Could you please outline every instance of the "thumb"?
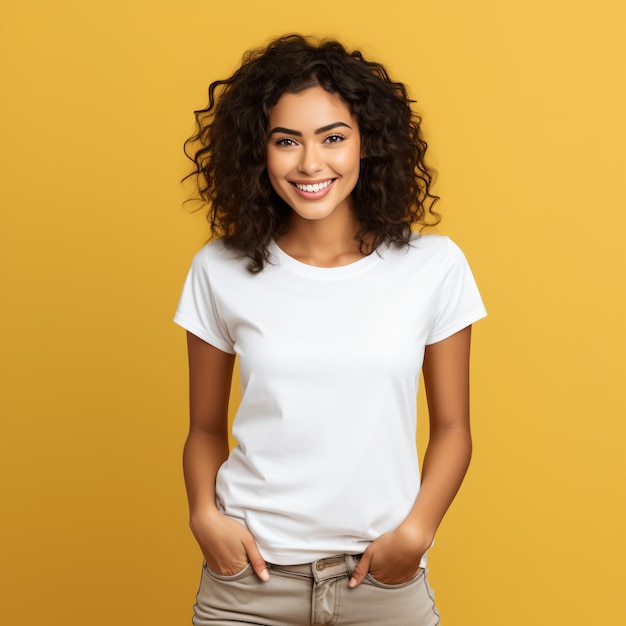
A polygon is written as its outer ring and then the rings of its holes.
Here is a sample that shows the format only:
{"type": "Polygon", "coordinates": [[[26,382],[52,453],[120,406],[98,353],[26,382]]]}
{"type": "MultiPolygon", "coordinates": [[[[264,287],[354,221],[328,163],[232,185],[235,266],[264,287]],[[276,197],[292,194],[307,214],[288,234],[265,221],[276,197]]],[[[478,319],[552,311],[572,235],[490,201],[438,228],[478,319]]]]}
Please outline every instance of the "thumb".
{"type": "Polygon", "coordinates": [[[350,588],[354,588],[362,582],[369,570],[371,559],[370,553],[366,550],[353,571],[352,575],[349,581],[348,585],[350,588]]]}
{"type": "Polygon", "coordinates": [[[269,580],[269,572],[265,561],[260,552],[256,543],[252,537],[248,540],[242,543],[245,549],[250,563],[257,576],[263,581],[269,580]]]}

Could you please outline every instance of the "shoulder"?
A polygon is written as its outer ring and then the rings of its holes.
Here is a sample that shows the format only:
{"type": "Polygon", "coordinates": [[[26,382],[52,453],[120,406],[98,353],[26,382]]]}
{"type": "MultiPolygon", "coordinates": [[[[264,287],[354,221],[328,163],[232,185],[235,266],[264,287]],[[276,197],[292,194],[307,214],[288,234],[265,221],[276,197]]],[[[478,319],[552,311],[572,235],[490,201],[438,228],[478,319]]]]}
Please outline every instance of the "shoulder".
{"type": "Polygon", "coordinates": [[[218,238],[210,241],[197,252],[192,262],[191,272],[212,285],[214,289],[223,288],[230,293],[251,284],[265,284],[273,279],[276,267],[269,262],[260,273],[251,273],[248,269],[250,259],[228,246],[222,239],[218,238]]]}
{"type": "Polygon", "coordinates": [[[195,255],[192,262],[192,266],[196,269],[208,272],[215,268],[224,269],[230,267],[237,270],[240,266],[245,269],[245,262],[236,252],[227,247],[222,239],[218,238],[210,241],[203,246],[195,255]]]}
{"type": "Polygon", "coordinates": [[[389,274],[396,272],[405,278],[411,277],[423,284],[428,284],[434,286],[440,285],[450,277],[464,274],[468,268],[468,263],[461,249],[447,236],[431,234],[424,234],[414,233],[407,246],[400,248],[393,248],[383,256],[389,274]]]}
{"type": "Polygon", "coordinates": [[[225,244],[222,238],[217,238],[208,242],[198,251],[197,255],[206,261],[215,261],[215,262],[236,260],[237,256],[225,244]]]}
{"type": "MultiPolygon", "coordinates": [[[[430,234],[413,233],[407,245],[397,248],[392,248],[390,257],[394,257],[404,263],[421,265],[426,264],[444,264],[451,253],[454,254],[458,248],[447,236],[430,234]]],[[[383,255],[387,257],[388,253],[383,255]]]]}
{"type": "Polygon", "coordinates": [[[460,247],[452,240],[447,236],[442,235],[414,233],[411,238],[409,244],[410,253],[423,259],[436,260],[443,262],[447,265],[461,262],[465,262],[465,257],[460,247]]]}
{"type": "Polygon", "coordinates": [[[431,252],[435,252],[441,250],[445,250],[451,241],[448,236],[433,234],[412,233],[409,243],[409,247],[415,249],[426,250],[431,252]]]}
{"type": "Polygon", "coordinates": [[[431,234],[413,233],[410,239],[409,244],[410,247],[434,253],[440,252],[445,254],[455,249],[459,249],[457,245],[446,235],[431,234]]]}

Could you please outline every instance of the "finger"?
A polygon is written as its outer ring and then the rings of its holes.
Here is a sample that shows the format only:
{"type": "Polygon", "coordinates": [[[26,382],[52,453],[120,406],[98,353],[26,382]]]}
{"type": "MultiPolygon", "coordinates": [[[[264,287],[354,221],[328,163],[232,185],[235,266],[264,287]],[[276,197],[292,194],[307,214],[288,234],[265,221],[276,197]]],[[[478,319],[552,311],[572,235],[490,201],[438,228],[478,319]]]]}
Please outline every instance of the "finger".
{"type": "Polygon", "coordinates": [[[361,558],[358,563],[353,572],[348,584],[349,588],[353,588],[360,584],[364,579],[369,569],[371,558],[370,554],[366,551],[361,558]]]}
{"type": "Polygon", "coordinates": [[[260,552],[254,540],[251,540],[244,543],[248,559],[253,569],[259,578],[263,581],[269,580],[269,573],[267,565],[260,552]]]}

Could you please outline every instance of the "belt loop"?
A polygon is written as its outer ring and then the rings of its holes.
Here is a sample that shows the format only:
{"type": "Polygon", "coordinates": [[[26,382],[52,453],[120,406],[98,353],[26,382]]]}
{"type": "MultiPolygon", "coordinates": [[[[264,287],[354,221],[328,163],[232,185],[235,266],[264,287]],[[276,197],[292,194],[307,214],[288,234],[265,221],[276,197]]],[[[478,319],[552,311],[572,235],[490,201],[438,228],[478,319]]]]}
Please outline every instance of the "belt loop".
{"type": "Polygon", "coordinates": [[[359,561],[362,554],[355,555],[345,554],[345,561],[349,576],[352,576],[355,568],[359,561]]]}

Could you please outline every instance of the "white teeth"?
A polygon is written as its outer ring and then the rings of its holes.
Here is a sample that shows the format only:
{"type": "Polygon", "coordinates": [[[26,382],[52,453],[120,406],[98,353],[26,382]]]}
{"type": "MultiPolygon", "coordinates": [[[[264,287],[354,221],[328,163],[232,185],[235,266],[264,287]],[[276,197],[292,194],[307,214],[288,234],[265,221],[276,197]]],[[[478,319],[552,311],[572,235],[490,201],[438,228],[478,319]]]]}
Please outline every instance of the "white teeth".
{"type": "Polygon", "coordinates": [[[327,180],[321,183],[311,184],[301,184],[295,183],[295,186],[302,191],[311,192],[317,192],[326,188],[333,182],[332,179],[327,180]]]}

